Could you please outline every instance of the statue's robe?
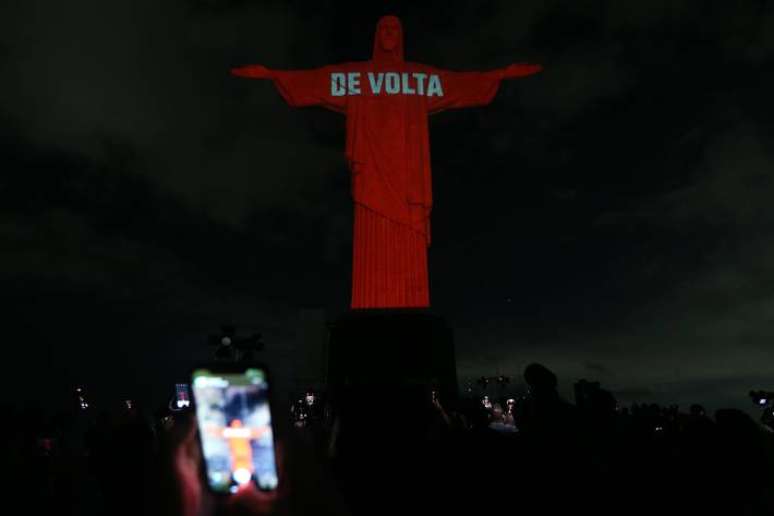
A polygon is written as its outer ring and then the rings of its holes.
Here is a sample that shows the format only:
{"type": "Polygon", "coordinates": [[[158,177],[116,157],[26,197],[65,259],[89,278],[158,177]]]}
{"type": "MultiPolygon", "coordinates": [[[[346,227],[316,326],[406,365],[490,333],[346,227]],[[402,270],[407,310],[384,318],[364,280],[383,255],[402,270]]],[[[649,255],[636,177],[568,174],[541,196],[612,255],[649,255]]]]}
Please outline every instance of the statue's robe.
{"type": "Polygon", "coordinates": [[[429,307],[430,303],[427,258],[427,249],[430,244],[430,218],[432,199],[428,115],[447,109],[484,105],[490,102],[497,92],[501,78],[498,72],[453,72],[403,60],[402,33],[397,47],[388,53],[379,44],[377,27],[372,60],[331,65],[309,70],[273,71],[273,83],[288,104],[295,107],[321,106],[346,115],[346,158],[352,174],[352,194],[355,206],[354,218],[352,293],[351,308],[429,307]]]}

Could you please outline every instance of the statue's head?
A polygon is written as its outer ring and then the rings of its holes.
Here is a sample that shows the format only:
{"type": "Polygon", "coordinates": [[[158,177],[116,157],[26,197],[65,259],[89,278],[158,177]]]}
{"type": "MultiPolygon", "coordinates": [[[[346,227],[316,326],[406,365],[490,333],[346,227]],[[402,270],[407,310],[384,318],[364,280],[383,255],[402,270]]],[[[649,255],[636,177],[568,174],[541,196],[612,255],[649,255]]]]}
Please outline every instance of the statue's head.
{"type": "Polygon", "coordinates": [[[394,50],[398,45],[401,38],[401,25],[399,19],[393,16],[385,16],[378,22],[378,36],[380,45],[383,50],[390,52],[394,50]]]}
{"type": "Polygon", "coordinates": [[[403,60],[403,34],[400,20],[395,16],[389,15],[383,17],[378,21],[376,31],[374,43],[374,60],[403,60]]]}

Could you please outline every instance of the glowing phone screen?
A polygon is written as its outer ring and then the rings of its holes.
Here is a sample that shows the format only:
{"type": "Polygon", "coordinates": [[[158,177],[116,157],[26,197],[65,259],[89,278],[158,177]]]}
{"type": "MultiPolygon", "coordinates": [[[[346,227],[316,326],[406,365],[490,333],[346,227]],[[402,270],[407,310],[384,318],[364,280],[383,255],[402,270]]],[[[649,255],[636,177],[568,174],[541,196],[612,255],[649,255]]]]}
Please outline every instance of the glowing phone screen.
{"type": "Polygon", "coordinates": [[[252,481],[261,490],[276,489],[278,481],[274,449],[274,442],[268,398],[268,386],[264,371],[252,368],[239,373],[216,373],[201,369],[194,371],[192,384],[203,454],[207,470],[207,481],[214,492],[233,493],[252,481]]]}

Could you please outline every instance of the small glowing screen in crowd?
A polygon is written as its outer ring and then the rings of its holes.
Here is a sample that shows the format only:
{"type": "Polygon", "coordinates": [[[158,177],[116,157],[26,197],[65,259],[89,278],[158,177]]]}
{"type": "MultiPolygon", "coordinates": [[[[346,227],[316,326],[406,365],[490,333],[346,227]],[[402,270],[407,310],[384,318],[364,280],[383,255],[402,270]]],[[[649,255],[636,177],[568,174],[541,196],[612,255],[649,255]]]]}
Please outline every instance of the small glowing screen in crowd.
{"type": "Polygon", "coordinates": [[[213,490],[224,493],[234,492],[252,481],[260,490],[274,490],[278,484],[270,410],[268,400],[268,385],[263,370],[252,368],[239,373],[220,374],[201,369],[194,371],[192,384],[203,454],[207,469],[207,480],[213,490]]]}
{"type": "Polygon", "coordinates": [[[185,408],[190,406],[190,401],[189,388],[188,384],[175,384],[176,394],[176,407],[179,409],[185,408]]]}

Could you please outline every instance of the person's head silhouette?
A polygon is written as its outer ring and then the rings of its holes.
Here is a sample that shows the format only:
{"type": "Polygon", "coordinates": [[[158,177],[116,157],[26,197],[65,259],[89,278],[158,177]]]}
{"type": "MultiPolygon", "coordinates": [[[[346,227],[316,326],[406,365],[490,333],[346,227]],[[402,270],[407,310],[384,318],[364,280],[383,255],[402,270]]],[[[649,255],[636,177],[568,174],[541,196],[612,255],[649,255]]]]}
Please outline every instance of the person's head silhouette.
{"type": "Polygon", "coordinates": [[[556,393],[557,385],[557,378],[555,374],[546,367],[538,363],[532,363],[525,368],[524,375],[524,379],[528,386],[532,395],[538,397],[550,396],[556,393]]]}

